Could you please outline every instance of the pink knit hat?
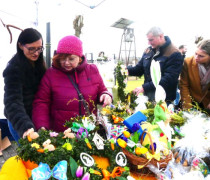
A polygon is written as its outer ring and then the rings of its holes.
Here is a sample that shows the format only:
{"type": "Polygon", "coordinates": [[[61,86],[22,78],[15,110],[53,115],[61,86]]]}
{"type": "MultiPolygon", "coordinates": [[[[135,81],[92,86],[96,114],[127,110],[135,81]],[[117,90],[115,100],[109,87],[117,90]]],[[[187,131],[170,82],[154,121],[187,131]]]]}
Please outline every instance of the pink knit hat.
{"type": "Polygon", "coordinates": [[[77,37],[75,36],[67,36],[63,38],[59,41],[59,43],[58,44],[56,53],[59,54],[71,54],[76,55],[80,57],[84,56],[83,55],[82,41],[77,37]]]}

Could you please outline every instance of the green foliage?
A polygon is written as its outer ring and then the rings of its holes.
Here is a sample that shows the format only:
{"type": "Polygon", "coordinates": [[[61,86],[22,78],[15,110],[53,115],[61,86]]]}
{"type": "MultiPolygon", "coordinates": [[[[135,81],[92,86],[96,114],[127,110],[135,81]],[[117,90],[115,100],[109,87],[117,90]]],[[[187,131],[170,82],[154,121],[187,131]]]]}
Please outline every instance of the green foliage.
{"type": "Polygon", "coordinates": [[[147,108],[148,109],[142,110],[141,111],[147,118],[147,122],[152,123],[155,117],[154,118],[154,113],[155,103],[153,102],[149,102],[149,101],[145,104],[147,108]]]}
{"type": "Polygon", "coordinates": [[[74,179],[76,176],[76,171],[78,167],[78,166],[75,160],[71,157],[70,158],[69,162],[70,166],[71,175],[74,179]]]}
{"type": "Polygon", "coordinates": [[[134,101],[138,98],[137,97],[133,92],[132,90],[131,92],[126,95],[126,104],[128,104],[130,108],[134,110],[137,105],[138,104],[134,101]]]}
{"type": "Polygon", "coordinates": [[[140,132],[136,131],[136,133],[135,131],[131,137],[131,139],[134,143],[138,143],[139,142],[140,132]]]}
{"type": "Polygon", "coordinates": [[[125,83],[126,75],[121,73],[122,67],[121,69],[121,65],[123,65],[124,64],[120,61],[118,61],[118,63],[115,69],[116,81],[117,79],[118,87],[118,95],[119,99],[123,102],[125,102],[126,94],[125,95],[125,90],[126,84],[125,83]]]}
{"type": "Polygon", "coordinates": [[[59,134],[56,138],[54,137],[50,137],[49,131],[44,130],[40,130],[39,132],[39,136],[37,139],[33,140],[30,142],[26,139],[28,138],[22,139],[20,139],[19,142],[20,146],[18,146],[17,151],[18,156],[25,161],[29,160],[32,161],[33,161],[38,164],[41,162],[43,163],[47,163],[51,169],[52,168],[60,161],[65,160],[67,160],[68,161],[70,156],[73,155],[73,151],[69,151],[61,146],[67,142],[68,142],[73,145],[74,143],[75,145],[75,139],[67,139],[63,138],[63,133],[59,133],[59,134]],[[43,142],[47,140],[48,139],[50,139],[52,144],[56,147],[55,151],[51,151],[45,150],[44,153],[38,152],[36,148],[31,146],[34,143],[36,143],[42,146],[43,142]]]}
{"type": "MultiPolygon", "coordinates": [[[[79,165],[85,168],[85,172],[89,172],[90,167],[85,167],[80,159],[80,153],[84,152],[90,155],[95,155],[101,157],[105,157],[109,158],[110,166],[106,169],[111,173],[116,166],[118,166],[115,161],[117,153],[121,151],[120,147],[115,145],[115,149],[113,150],[111,149],[111,145],[110,141],[106,140],[104,142],[104,150],[98,150],[95,144],[92,140],[94,136],[95,132],[90,132],[88,138],[90,143],[93,149],[89,149],[85,142],[85,138],[81,138],[67,139],[63,138],[64,134],[60,132],[57,137],[50,137],[50,131],[44,130],[39,130],[39,137],[29,142],[27,138],[19,140],[20,145],[17,149],[18,157],[25,161],[29,160],[33,161],[37,164],[41,163],[47,163],[51,170],[59,161],[66,160],[68,163],[68,169],[67,174],[68,178],[74,180],[78,180],[82,178],[76,178],[74,174],[76,170],[79,165]],[[43,153],[37,152],[37,148],[30,146],[34,143],[36,143],[40,145],[49,138],[50,139],[52,144],[56,147],[54,151],[50,152],[51,151],[46,151],[43,153]],[[66,143],[70,143],[72,146],[72,150],[68,150],[62,146],[66,143]],[[73,163],[72,167],[69,166],[73,163]]],[[[101,180],[103,177],[95,174],[91,174],[91,180],[101,180]]],[[[103,171],[95,163],[91,168],[100,172],[103,171]]],[[[129,173],[128,171],[124,171],[121,177],[127,177],[129,173]]]]}

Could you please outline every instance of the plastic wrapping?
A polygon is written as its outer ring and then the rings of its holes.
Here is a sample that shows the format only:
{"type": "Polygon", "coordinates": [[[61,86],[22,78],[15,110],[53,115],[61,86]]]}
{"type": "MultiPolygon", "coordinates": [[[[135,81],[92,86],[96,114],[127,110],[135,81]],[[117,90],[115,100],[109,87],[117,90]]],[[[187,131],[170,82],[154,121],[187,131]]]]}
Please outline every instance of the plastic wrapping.
{"type": "Polygon", "coordinates": [[[184,138],[183,138],[176,143],[173,149],[174,154],[175,162],[183,164],[185,166],[190,166],[192,161],[194,157],[198,157],[202,158],[209,157],[210,147],[210,117],[208,117],[201,113],[193,114],[184,112],[186,113],[183,114],[187,117],[188,121],[185,124],[185,125],[180,128],[182,134],[184,134],[184,138]]]}

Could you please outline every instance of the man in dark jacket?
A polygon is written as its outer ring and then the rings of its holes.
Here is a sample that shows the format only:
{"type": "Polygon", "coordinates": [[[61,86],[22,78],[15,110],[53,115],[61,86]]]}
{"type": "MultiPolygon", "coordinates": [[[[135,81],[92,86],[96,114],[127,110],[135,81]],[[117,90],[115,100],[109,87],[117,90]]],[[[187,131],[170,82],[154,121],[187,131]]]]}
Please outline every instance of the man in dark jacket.
{"type": "Polygon", "coordinates": [[[138,63],[135,67],[127,67],[130,76],[140,76],[144,75],[144,82],[141,87],[137,87],[134,91],[137,95],[140,93],[144,93],[144,95],[148,96],[149,100],[153,102],[155,95],[155,91],[156,89],[152,81],[150,70],[151,61],[154,59],[160,63],[161,74],[161,78],[159,83],[164,89],[166,93],[166,97],[165,101],[168,103],[172,102],[176,97],[176,91],[178,82],[178,78],[182,68],[183,64],[183,58],[181,54],[177,48],[172,44],[169,37],[164,35],[163,31],[158,27],[153,27],[148,31],[147,36],[148,42],[150,45],[144,52],[142,57],[138,63]]]}

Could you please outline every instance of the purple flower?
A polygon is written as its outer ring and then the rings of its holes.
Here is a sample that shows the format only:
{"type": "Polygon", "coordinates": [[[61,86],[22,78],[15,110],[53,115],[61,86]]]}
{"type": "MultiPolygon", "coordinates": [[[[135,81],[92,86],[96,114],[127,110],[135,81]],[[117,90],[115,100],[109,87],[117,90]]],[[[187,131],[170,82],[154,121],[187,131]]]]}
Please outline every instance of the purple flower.
{"type": "Polygon", "coordinates": [[[111,108],[115,108],[115,107],[112,103],[110,106],[111,108]]]}
{"type": "Polygon", "coordinates": [[[57,137],[58,135],[58,133],[54,132],[50,132],[50,137],[57,137]]]}
{"type": "MultiPolygon", "coordinates": [[[[154,151],[156,151],[156,143],[153,143],[154,151]]],[[[150,148],[152,151],[152,146],[150,144],[150,148]]]]}
{"type": "Polygon", "coordinates": [[[83,167],[79,166],[78,167],[76,171],[76,177],[78,177],[78,178],[82,177],[83,173],[83,167]]]}
{"type": "Polygon", "coordinates": [[[90,180],[90,175],[87,171],[84,176],[83,175],[82,180],[90,180]]]}
{"type": "Polygon", "coordinates": [[[124,136],[122,136],[121,139],[122,139],[126,142],[129,140],[124,136]]]}
{"type": "Polygon", "coordinates": [[[132,132],[135,132],[139,130],[140,128],[140,127],[139,123],[134,123],[132,127],[132,132]]]}

